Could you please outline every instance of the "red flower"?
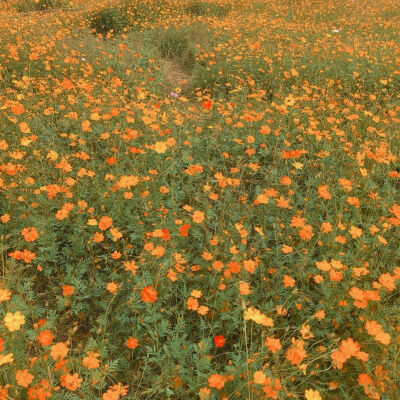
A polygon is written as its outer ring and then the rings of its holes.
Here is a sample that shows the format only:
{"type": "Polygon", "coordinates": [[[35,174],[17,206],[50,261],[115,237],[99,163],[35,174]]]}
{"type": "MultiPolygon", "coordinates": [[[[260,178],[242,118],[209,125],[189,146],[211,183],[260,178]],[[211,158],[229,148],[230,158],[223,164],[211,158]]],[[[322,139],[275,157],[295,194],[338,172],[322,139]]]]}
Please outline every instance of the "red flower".
{"type": "Polygon", "coordinates": [[[116,157],[114,156],[107,158],[106,162],[110,165],[113,165],[116,161],[116,157]]]}
{"type": "Polygon", "coordinates": [[[70,296],[74,294],[74,287],[73,287],[69,285],[63,285],[62,288],[63,296],[70,296]]]}
{"type": "Polygon", "coordinates": [[[133,349],[137,347],[138,345],[138,340],[135,338],[132,337],[128,338],[126,342],[126,346],[131,349],[133,349]]]}
{"type": "Polygon", "coordinates": [[[206,110],[211,109],[211,108],[213,104],[212,100],[206,100],[208,101],[203,101],[202,104],[202,108],[206,110]]]}
{"type": "Polygon", "coordinates": [[[183,236],[187,237],[188,235],[188,231],[190,227],[190,224],[185,224],[180,227],[180,232],[181,236],[183,236]]]}
{"type": "Polygon", "coordinates": [[[222,335],[218,335],[214,337],[214,342],[216,347],[223,347],[225,343],[225,340],[223,336],[222,335]]]}
{"type": "Polygon", "coordinates": [[[157,291],[152,288],[154,287],[150,286],[146,286],[141,292],[141,296],[143,301],[147,303],[153,303],[157,298],[157,291]]]}

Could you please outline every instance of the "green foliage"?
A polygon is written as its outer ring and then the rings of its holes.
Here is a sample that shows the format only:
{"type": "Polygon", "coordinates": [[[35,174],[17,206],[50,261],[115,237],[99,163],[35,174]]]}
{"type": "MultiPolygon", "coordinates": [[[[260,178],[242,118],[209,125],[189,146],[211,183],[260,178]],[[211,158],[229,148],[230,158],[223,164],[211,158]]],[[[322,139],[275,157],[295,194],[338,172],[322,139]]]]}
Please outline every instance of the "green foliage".
{"type": "Polygon", "coordinates": [[[176,29],[170,28],[163,31],[159,40],[159,50],[161,57],[166,58],[174,59],[180,62],[186,69],[190,70],[194,67],[195,63],[195,59],[196,55],[194,47],[190,39],[189,34],[187,29],[176,29]]]}
{"type": "Polygon", "coordinates": [[[222,5],[209,2],[197,1],[191,1],[185,8],[185,13],[192,14],[196,16],[208,16],[221,18],[225,16],[229,13],[229,5],[222,5]]]}
{"type": "Polygon", "coordinates": [[[18,1],[15,6],[18,11],[20,12],[41,11],[45,11],[62,7],[64,3],[62,0],[36,0],[38,1],[32,0],[18,0],[18,1]]]}
{"type": "Polygon", "coordinates": [[[88,17],[89,26],[94,33],[105,35],[109,33],[115,34],[127,29],[130,25],[129,20],[125,11],[121,8],[106,8],[108,9],[103,9],[92,14],[88,17]]]}

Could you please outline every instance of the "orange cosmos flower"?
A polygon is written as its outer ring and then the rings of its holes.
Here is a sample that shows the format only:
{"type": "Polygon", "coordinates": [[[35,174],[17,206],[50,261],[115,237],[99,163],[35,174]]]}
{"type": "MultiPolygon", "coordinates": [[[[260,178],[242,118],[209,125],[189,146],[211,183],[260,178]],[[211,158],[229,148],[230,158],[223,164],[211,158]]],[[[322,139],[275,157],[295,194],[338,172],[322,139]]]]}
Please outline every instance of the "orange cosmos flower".
{"type": "Polygon", "coordinates": [[[103,234],[99,232],[95,232],[93,236],[93,241],[97,243],[99,243],[103,241],[104,240],[104,236],[103,234]]]}
{"type": "Polygon", "coordinates": [[[225,338],[221,335],[218,335],[214,336],[213,340],[216,347],[223,347],[225,343],[225,338]]]}
{"type": "Polygon", "coordinates": [[[48,381],[46,380],[42,380],[40,384],[36,384],[34,387],[30,387],[27,392],[28,398],[30,400],[46,400],[46,398],[50,398],[52,395],[50,391],[50,385],[48,381]]]}
{"type": "Polygon", "coordinates": [[[263,127],[262,125],[259,131],[260,133],[264,135],[268,135],[271,131],[271,128],[268,126],[264,125],[263,127]]]}
{"type": "Polygon", "coordinates": [[[332,229],[332,225],[328,222],[323,222],[321,225],[321,230],[323,233],[327,233],[331,232],[333,228],[332,229]]]}
{"type": "Polygon", "coordinates": [[[222,389],[224,387],[225,381],[225,377],[219,374],[212,374],[208,379],[208,383],[210,387],[218,389],[222,389]]]}
{"type": "Polygon", "coordinates": [[[204,212],[200,211],[194,211],[192,217],[194,222],[197,223],[201,223],[204,219],[204,212]]]}
{"type": "Polygon", "coordinates": [[[74,294],[74,287],[69,285],[63,285],[62,288],[62,292],[63,296],[69,296],[74,294]]]}
{"type": "Polygon", "coordinates": [[[319,320],[321,320],[325,318],[325,311],[323,310],[319,310],[315,313],[315,317],[319,320]]]}
{"type": "Polygon", "coordinates": [[[26,263],[29,264],[36,256],[36,254],[25,249],[23,251],[17,250],[14,252],[8,253],[9,256],[17,260],[22,260],[26,263]]]}
{"type": "Polygon", "coordinates": [[[9,214],[5,214],[1,216],[0,215],[0,219],[3,224],[7,223],[10,219],[10,218],[9,214]]]}
{"type": "Polygon", "coordinates": [[[322,198],[328,200],[330,200],[332,197],[328,190],[328,186],[326,185],[320,185],[318,188],[318,198],[322,198]]]}
{"type": "Polygon", "coordinates": [[[19,127],[22,133],[31,133],[29,125],[25,122],[21,122],[19,125],[19,127]]]}
{"type": "Polygon", "coordinates": [[[108,389],[106,393],[103,394],[102,399],[105,400],[119,400],[120,398],[120,397],[119,393],[111,389],[108,389]]]}
{"type": "Polygon", "coordinates": [[[185,224],[180,227],[180,232],[181,236],[187,237],[188,235],[188,231],[190,227],[190,224],[185,224]]]}
{"type": "Polygon", "coordinates": [[[37,339],[42,346],[47,346],[51,344],[54,338],[54,337],[50,331],[46,330],[45,330],[43,331],[42,331],[38,334],[37,339]]]}
{"type": "Polygon", "coordinates": [[[372,384],[373,382],[371,378],[368,374],[359,374],[358,379],[357,378],[358,383],[362,386],[367,386],[372,384]]]}
{"type": "Polygon", "coordinates": [[[27,227],[22,230],[21,233],[24,237],[25,241],[30,242],[32,242],[36,240],[39,236],[37,230],[33,227],[27,227]]]}
{"type": "Polygon", "coordinates": [[[18,385],[24,387],[28,387],[31,383],[34,377],[27,369],[23,369],[25,370],[16,370],[16,380],[18,385]]]}
{"type": "Polygon", "coordinates": [[[292,346],[286,353],[286,358],[294,365],[299,365],[301,362],[307,355],[306,351],[304,349],[304,341],[302,340],[297,340],[293,338],[292,339],[292,346]]]}
{"type": "Polygon", "coordinates": [[[77,373],[72,374],[67,374],[60,377],[61,383],[62,386],[71,391],[74,391],[80,387],[82,380],[77,373]]]}
{"type": "Polygon", "coordinates": [[[347,203],[351,205],[353,205],[357,208],[361,207],[360,206],[360,202],[358,198],[354,197],[348,197],[347,199],[347,203]]]}
{"type": "Polygon", "coordinates": [[[283,281],[284,287],[294,287],[296,281],[291,277],[287,275],[284,275],[283,281]]]}
{"type": "Polygon", "coordinates": [[[291,178],[287,176],[283,176],[280,181],[280,183],[286,186],[290,186],[292,184],[292,180],[291,178]]]}
{"type": "Polygon", "coordinates": [[[198,304],[198,300],[192,297],[189,297],[187,301],[187,304],[188,310],[191,310],[195,311],[197,310],[199,305],[198,304]]]}
{"type": "Polygon", "coordinates": [[[107,164],[112,165],[116,162],[116,158],[117,157],[113,156],[106,159],[107,164]]]}
{"type": "Polygon", "coordinates": [[[269,348],[267,349],[273,353],[275,353],[281,349],[282,347],[280,340],[272,337],[266,337],[265,344],[265,345],[269,348]]]}
{"type": "Polygon", "coordinates": [[[68,348],[66,344],[62,342],[58,342],[52,346],[50,352],[50,356],[55,360],[64,359],[68,352],[68,348]]]}
{"type": "Polygon", "coordinates": [[[107,216],[103,216],[100,220],[98,224],[99,229],[104,230],[108,229],[112,224],[112,218],[107,216]]]}
{"type": "Polygon", "coordinates": [[[100,355],[101,354],[89,351],[87,353],[88,356],[84,358],[83,357],[82,364],[84,366],[90,370],[90,369],[94,369],[100,366],[100,362],[98,359],[98,358],[100,355]]]}
{"type": "Polygon", "coordinates": [[[208,110],[211,109],[212,105],[213,105],[213,101],[211,100],[207,100],[202,102],[202,107],[204,110],[208,110]]]}
{"type": "Polygon", "coordinates": [[[135,349],[138,345],[138,340],[135,338],[131,337],[129,338],[128,338],[126,342],[126,346],[131,349],[135,349]]]}
{"type": "Polygon", "coordinates": [[[287,245],[283,245],[281,250],[283,254],[288,254],[293,252],[293,248],[292,247],[287,245]]]}
{"type": "Polygon", "coordinates": [[[148,286],[143,289],[142,288],[141,294],[142,300],[147,303],[153,303],[157,298],[157,291],[152,288],[154,287],[150,286],[148,286]]]}
{"type": "Polygon", "coordinates": [[[240,294],[244,296],[250,294],[250,287],[248,283],[243,281],[242,280],[239,284],[239,290],[240,294]]]}
{"type": "Polygon", "coordinates": [[[25,111],[25,107],[20,103],[19,103],[12,105],[11,108],[12,113],[16,115],[20,115],[24,113],[25,111]]]}
{"type": "Polygon", "coordinates": [[[115,294],[117,293],[118,285],[114,282],[110,282],[109,284],[108,282],[106,289],[107,287],[107,289],[110,293],[115,294]]]}
{"type": "Polygon", "coordinates": [[[213,260],[212,266],[215,270],[220,271],[222,270],[224,266],[223,262],[219,260],[215,260],[214,262],[213,260]]]}

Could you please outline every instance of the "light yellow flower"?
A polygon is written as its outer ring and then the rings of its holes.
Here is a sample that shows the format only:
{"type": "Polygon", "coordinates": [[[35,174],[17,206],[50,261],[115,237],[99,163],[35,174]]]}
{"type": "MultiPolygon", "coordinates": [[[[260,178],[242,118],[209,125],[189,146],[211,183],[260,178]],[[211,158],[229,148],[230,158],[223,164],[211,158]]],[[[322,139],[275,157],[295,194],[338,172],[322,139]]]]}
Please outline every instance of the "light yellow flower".
{"type": "Polygon", "coordinates": [[[0,289],[0,303],[4,301],[6,301],[10,300],[12,292],[6,289],[0,289]]]}
{"type": "Polygon", "coordinates": [[[3,319],[6,326],[9,331],[15,331],[20,329],[21,325],[25,325],[25,316],[20,313],[22,312],[18,311],[13,314],[9,312],[5,315],[4,319],[3,319]]]}
{"type": "Polygon", "coordinates": [[[154,146],[154,150],[158,153],[165,153],[165,152],[168,148],[167,144],[164,142],[156,142],[154,146]]]}
{"type": "Polygon", "coordinates": [[[0,354],[0,366],[8,363],[12,363],[14,361],[13,357],[13,353],[8,353],[10,354],[4,355],[0,354]]]}
{"type": "Polygon", "coordinates": [[[311,390],[313,389],[309,389],[305,391],[305,396],[306,400],[322,400],[322,397],[321,397],[319,392],[317,391],[311,390]]]}

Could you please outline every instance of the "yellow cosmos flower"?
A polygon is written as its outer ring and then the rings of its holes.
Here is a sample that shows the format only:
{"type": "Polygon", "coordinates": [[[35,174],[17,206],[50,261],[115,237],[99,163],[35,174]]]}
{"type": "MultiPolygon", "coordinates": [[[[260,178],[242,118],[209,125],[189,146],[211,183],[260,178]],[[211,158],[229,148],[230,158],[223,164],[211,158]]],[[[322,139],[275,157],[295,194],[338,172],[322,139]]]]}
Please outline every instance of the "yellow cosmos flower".
{"type": "Polygon", "coordinates": [[[158,153],[165,153],[168,148],[167,144],[164,142],[156,142],[154,146],[154,150],[158,153]]]}
{"type": "Polygon", "coordinates": [[[22,312],[18,311],[13,314],[9,312],[10,313],[7,313],[3,320],[6,326],[9,331],[15,331],[20,329],[21,325],[25,325],[25,316],[20,313],[22,312]]]}
{"type": "Polygon", "coordinates": [[[14,361],[13,357],[13,353],[8,353],[10,354],[4,355],[0,354],[0,366],[8,363],[12,363],[14,361]]]}

